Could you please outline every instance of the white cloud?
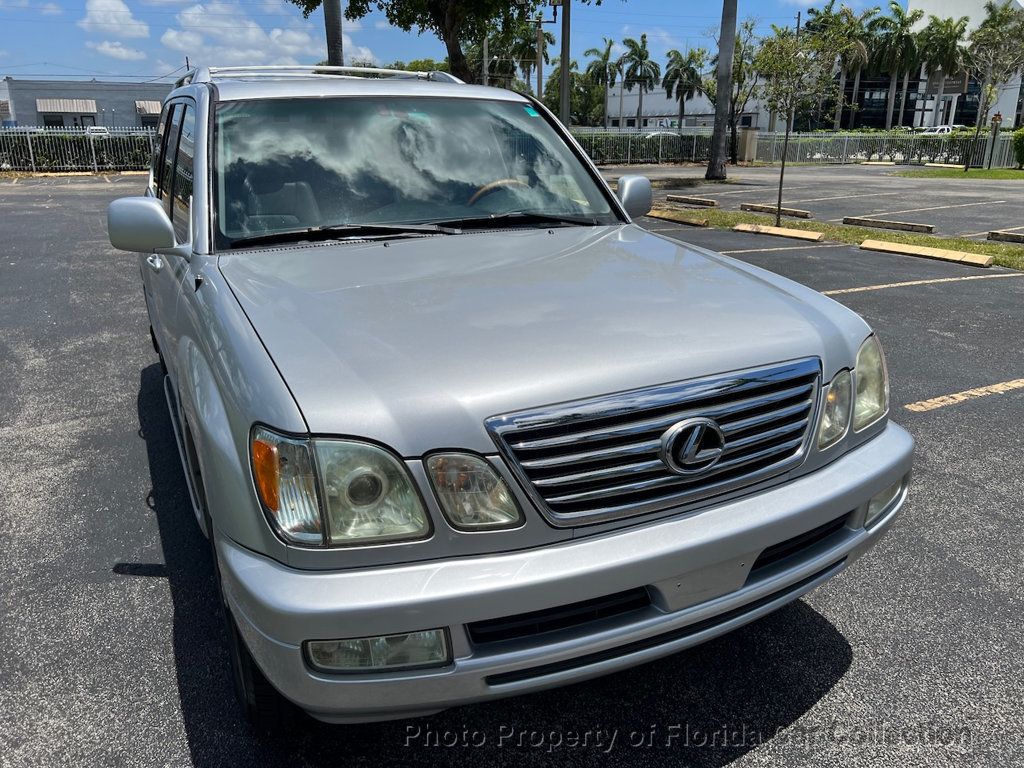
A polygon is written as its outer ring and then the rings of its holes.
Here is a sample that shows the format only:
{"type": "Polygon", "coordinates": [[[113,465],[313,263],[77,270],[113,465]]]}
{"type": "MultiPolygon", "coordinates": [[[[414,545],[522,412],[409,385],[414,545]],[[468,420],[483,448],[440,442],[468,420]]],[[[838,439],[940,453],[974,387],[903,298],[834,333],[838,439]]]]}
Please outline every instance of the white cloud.
{"type": "Polygon", "coordinates": [[[149,36],[149,28],[146,23],[135,18],[126,3],[121,0],[86,0],[86,16],[78,22],[79,26],[87,31],[104,32],[116,37],[127,38],[144,38],[149,36]]]}
{"type": "MultiPolygon", "coordinates": [[[[181,11],[176,17],[178,27],[169,28],[161,37],[162,44],[172,50],[188,55],[193,63],[206,65],[283,64],[311,63],[325,58],[325,45],[321,34],[314,37],[308,30],[309,26],[265,29],[249,17],[239,4],[215,0],[209,3],[194,5],[181,11]]],[[[370,48],[355,45],[348,34],[343,34],[346,58],[367,58],[376,60],[370,48]]]]}
{"type": "Polygon", "coordinates": [[[120,60],[127,61],[138,61],[146,59],[146,54],[141,50],[125,47],[122,43],[114,41],[104,41],[98,44],[92,41],[88,41],[85,45],[103,55],[120,60]]]}
{"type": "Polygon", "coordinates": [[[50,16],[60,15],[63,13],[63,9],[55,3],[51,2],[45,2],[40,8],[41,15],[50,16]]]}
{"type": "Polygon", "coordinates": [[[26,8],[30,6],[28,0],[0,0],[0,9],[5,9],[26,8]]]}
{"type": "Polygon", "coordinates": [[[378,30],[383,30],[391,28],[391,24],[385,19],[381,19],[374,22],[374,28],[378,30]]]}

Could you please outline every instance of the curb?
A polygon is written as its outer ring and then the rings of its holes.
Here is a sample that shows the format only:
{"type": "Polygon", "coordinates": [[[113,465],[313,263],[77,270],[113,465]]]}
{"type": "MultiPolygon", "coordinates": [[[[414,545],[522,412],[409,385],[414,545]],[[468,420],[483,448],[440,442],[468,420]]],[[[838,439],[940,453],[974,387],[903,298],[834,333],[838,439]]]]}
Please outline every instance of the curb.
{"type": "Polygon", "coordinates": [[[733,227],[733,231],[758,234],[762,234],[797,239],[818,242],[824,239],[824,233],[789,228],[750,224],[738,224],[733,227]]]}
{"type": "Polygon", "coordinates": [[[865,240],[859,245],[860,249],[894,254],[914,256],[958,263],[981,267],[988,267],[992,264],[993,256],[929,247],[917,246],[874,240],[865,240]]]}
{"type": "Polygon", "coordinates": [[[805,210],[782,207],[781,209],[777,209],[775,205],[765,204],[744,203],[739,207],[743,211],[747,211],[768,213],[775,214],[777,210],[784,216],[807,219],[812,218],[811,212],[805,210]]]}
{"type": "Polygon", "coordinates": [[[660,209],[654,209],[646,214],[647,217],[697,227],[706,227],[710,224],[707,218],[694,218],[685,216],[682,212],[660,209]]]}
{"type": "Polygon", "coordinates": [[[1020,233],[1004,231],[989,231],[987,238],[988,240],[1012,243],[1019,243],[1024,244],[1024,233],[1020,233]]]}
{"type": "Polygon", "coordinates": [[[667,194],[666,199],[667,201],[707,207],[719,207],[718,200],[672,194],[667,194]]]}
{"type": "Polygon", "coordinates": [[[849,225],[905,231],[924,233],[930,234],[934,232],[934,226],[926,224],[904,222],[888,221],[868,218],[856,217],[844,217],[842,221],[843,225],[849,225]]]}

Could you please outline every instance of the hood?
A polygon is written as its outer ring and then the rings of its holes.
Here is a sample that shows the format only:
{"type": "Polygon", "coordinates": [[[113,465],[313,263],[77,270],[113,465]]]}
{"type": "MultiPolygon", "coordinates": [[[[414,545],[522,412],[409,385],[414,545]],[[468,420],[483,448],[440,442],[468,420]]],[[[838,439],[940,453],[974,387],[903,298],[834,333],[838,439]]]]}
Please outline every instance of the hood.
{"type": "Polygon", "coordinates": [[[495,449],[482,424],[487,417],[521,409],[813,356],[823,359],[826,380],[841,367],[850,366],[869,329],[858,316],[810,289],[740,262],[654,235],[634,225],[515,230],[376,242],[316,244],[222,255],[219,266],[294,396],[312,433],[363,437],[384,443],[408,458],[437,448],[461,448],[492,454],[495,449]]]}

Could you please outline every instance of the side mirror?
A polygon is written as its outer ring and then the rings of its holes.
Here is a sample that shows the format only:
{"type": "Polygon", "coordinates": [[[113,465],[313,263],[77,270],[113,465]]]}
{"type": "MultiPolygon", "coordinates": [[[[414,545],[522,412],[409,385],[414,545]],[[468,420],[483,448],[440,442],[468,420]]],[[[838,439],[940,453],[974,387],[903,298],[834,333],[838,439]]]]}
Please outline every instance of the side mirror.
{"type": "Polygon", "coordinates": [[[150,253],[174,248],[176,244],[173,226],[160,201],[152,197],[137,196],[121,198],[113,201],[109,206],[107,215],[109,240],[115,248],[128,251],[150,253]]]}
{"type": "Polygon", "coordinates": [[[617,196],[628,214],[632,218],[645,215],[652,209],[652,189],[650,180],[646,177],[638,175],[626,175],[619,178],[617,189],[617,196]]]}

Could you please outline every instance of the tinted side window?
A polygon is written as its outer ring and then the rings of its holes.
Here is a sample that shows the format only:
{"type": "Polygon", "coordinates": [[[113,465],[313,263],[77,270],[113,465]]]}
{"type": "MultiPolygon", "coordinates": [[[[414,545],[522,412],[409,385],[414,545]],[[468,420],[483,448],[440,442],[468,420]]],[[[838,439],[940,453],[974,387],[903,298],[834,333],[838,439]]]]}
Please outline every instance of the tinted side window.
{"type": "Polygon", "coordinates": [[[174,164],[180,131],[183,109],[181,105],[175,105],[165,139],[162,168],[158,184],[157,193],[158,198],[164,201],[168,216],[172,215],[170,190],[174,176],[174,164]]]}
{"type": "Polygon", "coordinates": [[[161,175],[163,170],[166,141],[168,133],[168,126],[172,118],[177,105],[165,105],[158,124],[158,131],[154,145],[154,151],[152,163],[153,187],[154,194],[158,197],[160,196],[160,189],[161,175]]]}
{"type": "Polygon", "coordinates": [[[195,132],[196,128],[195,111],[193,107],[186,105],[181,123],[173,181],[170,185],[172,197],[172,216],[177,242],[182,243],[189,241],[190,200],[193,190],[193,162],[195,151],[195,132]]]}

